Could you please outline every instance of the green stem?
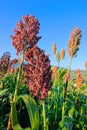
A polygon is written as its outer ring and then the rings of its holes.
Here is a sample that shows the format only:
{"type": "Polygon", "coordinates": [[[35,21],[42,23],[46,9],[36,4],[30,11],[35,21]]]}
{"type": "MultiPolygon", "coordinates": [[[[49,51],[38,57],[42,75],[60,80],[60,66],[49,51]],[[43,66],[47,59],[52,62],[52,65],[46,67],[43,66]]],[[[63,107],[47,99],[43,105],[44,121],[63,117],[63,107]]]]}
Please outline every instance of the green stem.
{"type": "Polygon", "coordinates": [[[58,67],[58,96],[60,92],[60,82],[59,75],[60,77],[59,69],[58,67]]]}
{"type": "Polygon", "coordinates": [[[64,116],[65,112],[64,105],[65,102],[64,97],[64,85],[63,87],[63,91],[62,95],[63,93],[62,100],[63,98],[62,109],[62,121],[64,121],[64,116]]]}
{"type": "Polygon", "coordinates": [[[44,130],[47,130],[46,121],[46,116],[45,107],[45,103],[43,99],[42,103],[43,109],[43,120],[44,130]]]}
{"type": "MultiPolygon", "coordinates": [[[[65,89],[63,85],[63,98],[62,111],[62,121],[64,121],[65,107],[64,109],[65,100],[67,92],[67,91],[68,81],[65,87],[66,87],[65,89]]],[[[70,59],[70,63],[68,69],[69,74],[70,76],[70,72],[72,61],[72,56],[70,59]]]]}
{"type": "MultiPolygon", "coordinates": [[[[20,63],[19,70],[17,77],[16,88],[15,89],[13,101],[17,100],[16,99],[16,97],[18,93],[19,83],[21,75],[22,70],[22,66],[24,58],[24,53],[22,53],[21,57],[22,55],[20,63]]],[[[10,130],[8,129],[9,125],[9,121],[11,123],[13,123],[11,122],[12,118],[11,116],[12,110],[12,105],[11,108],[9,119],[8,122],[7,130],[10,130]]],[[[11,128],[12,126],[12,124],[11,124],[11,128]]]]}
{"type": "Polygon", "coordinates": [[[70,57],[70,63],[68,68],[69,74],[70,72],[72,61],[72,57],[70,57]]]}
{"type": "Polygon", "coordinates": [[[22,66],[24,58],[24,53],[22,53],[20,62],[19,71],[17,77],[16,87],[15,90],[14,95],[14,99],[12,100],[15,100],[18,93],[19,86],[20,76],[21,78],[22,66]]]}
{"type": "Polygon", "coordinates": [[[82,116],[83,112],[83,109],[81,105],[80,115],[82,116]]]}
{"type": "Polygon", "coordinates": [[[62,121],[64,121],[64,112],[65,114],[64,110],[65,112],[64,107],[64,103],[63,101],[62,112],[62,121]]]}
{"type": "MultiPolygon", "coordinates": [[[[64,96],[64,103],[66,98],[67,93],[68,81],[67,79],[66,81],[65,86],[63,90],[64,96]]],[[[72,61],[72,57],[70,57],[70,63],[68,69],[68,73],[70,77],[70,72],[72,61]]]]}

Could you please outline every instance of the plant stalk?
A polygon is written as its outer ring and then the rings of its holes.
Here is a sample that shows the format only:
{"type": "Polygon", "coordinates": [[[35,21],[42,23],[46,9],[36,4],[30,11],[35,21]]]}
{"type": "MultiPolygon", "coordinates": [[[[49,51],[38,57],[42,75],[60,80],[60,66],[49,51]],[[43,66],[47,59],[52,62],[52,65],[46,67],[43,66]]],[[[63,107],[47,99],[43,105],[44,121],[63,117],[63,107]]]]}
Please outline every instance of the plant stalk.
{"type": "Polygon", "coordinates": [[[65,114],[64,109],[64,103],[63,101],[62,112],[62,121],[64,121],[64,112],[65,114]]]}
{"type": "Polygon", "coordinates": [[[62,95],[63,93],[62,97],[63,101],[62,106],[62,121],[64,121],[64,116],[65,112],[64,107],[65,102],[64,97],[64,85],[63,87],[63,91],[62,95]]]}
{"type": "Polygon", "coordinates": [[[72,57],[70,57],[70,63],[68,68],[69,74],[70,72],[72,61],[72,57]]]}
{"type": "MultiPolygon", "coordinates": [[[[22,70],[22,66],[24,58],[24,53],[22,53],[20,62],[19,71],[17,77],[16,88],[15,89],[13,101],[15,101],[18,93],[19,83],[21,75],[22,70]]],[[[12,124],[11,119],[12,121],[11,112],[10,110],[10,114],[8,122],[7,130],[13,130],[12,128],[12,124]],[[9,128],[10,128],[11,129],[9,129],[9,128]]]]}
{"type": "Polygon", "coordinates": [[[22,53],[20,62],[19,71],[17,77],[16,88],[15,89],[13,102],[15,100],[18,93],[19,85],[20,78],[21,76],[22,68],[24,57],[24,53],[22,53]]]}
{"type": "Polygon", "coordinates": [[[43,121],[44,129],[42,130],[47,130],[46,121],[46,116],[45,105],[45,101],[43,99],[42,103],[43,109],[43,121]]]}
{"type": "MultiPolygon", "coordinates": [[[[65,88],[63,85],[63,95],[62,99],[63,97],[62,110],[62,121],[64,121],[65,108],[64,107],[66,97],[67,91],[68,81],[66,81],[65,88]]],[[[70,76],[70,70],[72,62],[72,56],[70,59],[70,63],[68,68],[68,72],[70,76]]]]}

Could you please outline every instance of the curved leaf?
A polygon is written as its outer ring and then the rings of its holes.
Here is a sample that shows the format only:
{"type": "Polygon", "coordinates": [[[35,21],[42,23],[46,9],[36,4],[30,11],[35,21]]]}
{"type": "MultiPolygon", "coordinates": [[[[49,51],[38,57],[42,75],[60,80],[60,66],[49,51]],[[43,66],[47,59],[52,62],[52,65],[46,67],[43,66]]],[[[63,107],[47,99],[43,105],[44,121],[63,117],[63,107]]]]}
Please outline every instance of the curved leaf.
{"type": "Polygon", "coordinates": [[[20,97],[24,102],[26,106],[29,116],[32,129],[33,129],[37,128],[35,129],[38,130],[39,120],[39,114],[38,110],[37,105],[34,99],[28,95],[21,95],[20,97]]]}
{"type": "Polygon", "coordinates": [[[4,89],[0,90],[0,97],[4,96],[8,90],[9,89],[4,89]]]}
{"type": "MultiPolygon", "coordinates": [[[[23,130],[25,129],[21,127],[19,123],[17,115],[16,106],[17,102],[13,102],[12,105],[12,128],[15,130],[23,130]]],[[[28,128],[28,130],[29,130],[29,129],[28,128]]],[[[30,130],[31,130],[31,129],[30,128],[30,130]]]]}
{"type": "Polygon", "coordinates": [[[69,115],[69,117],[73,117],[75,109],[75,108],[76,107],[72,106],[68,113],[69,115]]]}
{"type": "Polygon", "coordinates": [[[60,73],[59,71],[60,74],[59,79],[61,80],[66,72],[66,69],[61,69],[60,73]]]}
{"type": "Polygon", "coordinates": [[[38,130],[39,122],[39,115],[37,105],[34,99],[28,95],[22,95],[18,96],[18,97],[16,101],[12,103],[12,126],[14,130],[38,130]],[[26,128],[22,128],[20,125],[18,120],[16,107],[17,103],[20,99],[23,100],[24,104],[25,103],[28,113],[31,125],[31,129],[30,127],[26,128]]]}

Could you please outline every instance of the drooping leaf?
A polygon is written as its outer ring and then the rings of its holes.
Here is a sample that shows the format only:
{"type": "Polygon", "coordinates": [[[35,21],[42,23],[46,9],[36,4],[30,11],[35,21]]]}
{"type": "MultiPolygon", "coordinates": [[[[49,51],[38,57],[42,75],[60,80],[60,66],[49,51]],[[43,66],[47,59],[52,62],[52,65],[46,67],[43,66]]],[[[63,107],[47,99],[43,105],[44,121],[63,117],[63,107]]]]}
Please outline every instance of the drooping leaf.
{"type": "Polygon", "coordinates": [[[23,129],[20,125],[18,120],[16,107],[17,102],[13,102],[12,105],[12,112],[11,110],[12,114],[12,128],[15,130],[23,130],[23,129]]]}
{"type": "Polygon", "coordinates": [[[59,73],[60,73],[59,79],[61,80],[66,72],[66,69],[62,69],[59,73]]]}
{"type": "Polygon", "coordinates": [[[28,95],[22,95],[18,96],[18,97],[16,101],[12,103],[12,126],[14,130],[38,130],[39,122],[39,115],[37,105],[34,99],[28,95]],[[18,120],[16,107],[17,103],[19,100],[23,100],[23,101],[25,104],[26,108],[28,112],[28,115],[30,120],[31,128],[30,127],[26,128],[22,128],[20,125],[18,120]]]}
{"type": "Polygon", "coordinates": [[[0,97],[4,96],[7,92],[8,90],[8,89],[1,89],[0,92],[0,97]]]}
{"type": "Polygon", "coordinates": [[[23,95],[19,97],[24,101],[24,102],[26,106],[29,116],[31,124],[32,129],[33,129],[37,128],[35,129],[38,130],[39,119],[39,115],[37,105],[34,99],[28,95],[23,95]]]}
{"type": "Polygon", "coordinates": [[[72,106],[68,113],[70,117],[73,117],[75,109],[74,105],[73,108],[72,106]]]}

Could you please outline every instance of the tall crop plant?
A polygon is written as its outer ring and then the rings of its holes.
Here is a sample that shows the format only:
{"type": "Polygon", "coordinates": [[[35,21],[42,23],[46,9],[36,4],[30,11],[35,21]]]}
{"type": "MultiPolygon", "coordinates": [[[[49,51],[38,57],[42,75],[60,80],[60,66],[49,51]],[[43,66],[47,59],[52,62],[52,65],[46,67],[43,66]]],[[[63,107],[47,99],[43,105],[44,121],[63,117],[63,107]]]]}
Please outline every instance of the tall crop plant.
{"type": "Polygon", "coordinates": [[[46,124],[45,109],[45,104],[44,100],[47,95],[48,91],[51,86],[50,78],[51,80],[50,62],[48,56],[49,55],[45,55],[43,50],[42,50],[37,46],[36,45],[38,41],[41,37],[38,37],[37,35],[39,31],[39,24],[38,19],[31,15],[32,16],[26,15],[28,16],[23,16],[23,20],[25,21],[19,21],[17,25],[17,29],[14,30],[14,36],[11,36],[12,40],[12,43],[16,50],[18,55],[20,56],[19,62],[19,66],[17,76],[16,84],[12,101],[11,106],[10,116],[9,118],[7,130],[14,129],[14,130],[21,129],[38,130],[39,128],[39,110],[35,100],[40,100],[41,104],[43,108],[43,129],[46,130],[47,128],[46,124]],[[26,109],[27,113],[29,116],[29,121],[28,126],[21,126],[20,121],[19,123],[20,116],[18,113],[18,107],[20,102],[22,102],[20,108],[21,109],[23,103],[26,109]],[[24,83],[28,85],[29,87],[29,91],[30,95],[24,94],[21,95],[19,91],[20,89],[20,81],[23,75],[24,79],[24,83]],[[19,120],[18,118],[19,115],[19,120]]]}

